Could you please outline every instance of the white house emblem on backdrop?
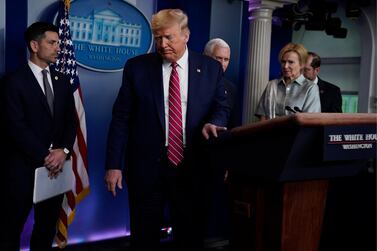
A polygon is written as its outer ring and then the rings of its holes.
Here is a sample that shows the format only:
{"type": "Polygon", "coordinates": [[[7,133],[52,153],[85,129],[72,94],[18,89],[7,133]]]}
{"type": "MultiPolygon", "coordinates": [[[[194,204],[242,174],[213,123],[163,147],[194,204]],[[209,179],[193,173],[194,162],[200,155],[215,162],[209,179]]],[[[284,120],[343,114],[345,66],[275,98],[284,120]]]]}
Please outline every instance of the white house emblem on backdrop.
{"type": "Polygon", "coordinates": [[[71,36],[75,50],[75,54],[79,65],[92,70],[109,72],[114,71],[121,71],[126,61],[130,58],[146,53],[150,50],[152,42],[152,35],[149,22],[143,14],[134,6],[124,1],[120,0],[105,1],[101,0],[76,0],[71,3],[70,16],[69,14],[71,36]]]}

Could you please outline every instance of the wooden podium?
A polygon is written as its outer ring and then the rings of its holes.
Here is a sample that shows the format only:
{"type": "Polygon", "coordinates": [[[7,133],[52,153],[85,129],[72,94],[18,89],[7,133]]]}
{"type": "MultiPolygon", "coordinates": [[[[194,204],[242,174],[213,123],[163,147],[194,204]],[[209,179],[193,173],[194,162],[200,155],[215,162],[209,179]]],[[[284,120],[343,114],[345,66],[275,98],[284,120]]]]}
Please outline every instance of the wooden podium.
{"type": "Polygon", "coordinates": [[[232,197],[232,234],[231,241],[232,251],[247,251],[251,250],[260,251],[317,251],[319,246],[323,216],[326,203],[326,196],[328,184],[328,179],[332,177],[353,176],[366,167],[367,160],[376,157],[376,136],[377,114],[301,113],[235,128],[218,139],[214,148],[212,159],[215,166],[229,170],[230,186],[232,197]]]}

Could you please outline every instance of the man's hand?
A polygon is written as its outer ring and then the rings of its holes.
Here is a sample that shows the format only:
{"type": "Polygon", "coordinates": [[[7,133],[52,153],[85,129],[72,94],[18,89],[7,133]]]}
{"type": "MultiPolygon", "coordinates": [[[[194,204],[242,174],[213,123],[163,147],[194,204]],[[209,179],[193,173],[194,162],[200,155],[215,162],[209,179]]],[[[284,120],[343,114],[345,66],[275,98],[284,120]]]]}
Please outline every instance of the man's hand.
{"type": "Polygon", "coordinates": [[[63,149],[51,149],[49,155],[46,156],[44,160],[44,165],[49,171],[49,177],[52,178],[56,178],[62,170],[63,166],[67,156],[64,152],[63,149]]]}
{"type": "Polygon", "coordinates": [[[113,195],[115,198],[116,194],[116,187],[118,187],[118,189],[122,189],[122,171],[118,169],[110,169],[106,171],[105,177],[105,181],[108,191],[110,191],[113,195]]]}
{"type": "Polygon", "coordinates": [[[228,129],[225,127],[221,127],[214,125],[210,123],[206,123],[203,128],[202,131],[202,135],[208,140],[210,136],[216,137],[217,138],[218,136],[218,132],[220,131],[224,131],[228,129]]]}
{"type": "Polygon", "coordinates": [[[224,183],[228,183],[229,179],[228,181],[229,174],[228,170],[225,170],[224,179],[224,183]]]}

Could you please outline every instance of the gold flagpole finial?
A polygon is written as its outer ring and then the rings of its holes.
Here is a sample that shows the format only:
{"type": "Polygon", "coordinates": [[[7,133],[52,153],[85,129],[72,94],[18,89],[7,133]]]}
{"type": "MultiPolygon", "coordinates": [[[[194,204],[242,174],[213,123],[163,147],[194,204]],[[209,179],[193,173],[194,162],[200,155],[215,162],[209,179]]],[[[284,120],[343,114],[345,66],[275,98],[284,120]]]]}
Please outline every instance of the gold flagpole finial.
{"type": "Polygon", "coordinates": [[[65,9],[68,11],[70,8],[70,0],[63,0],[65,5],[65,9]]]}

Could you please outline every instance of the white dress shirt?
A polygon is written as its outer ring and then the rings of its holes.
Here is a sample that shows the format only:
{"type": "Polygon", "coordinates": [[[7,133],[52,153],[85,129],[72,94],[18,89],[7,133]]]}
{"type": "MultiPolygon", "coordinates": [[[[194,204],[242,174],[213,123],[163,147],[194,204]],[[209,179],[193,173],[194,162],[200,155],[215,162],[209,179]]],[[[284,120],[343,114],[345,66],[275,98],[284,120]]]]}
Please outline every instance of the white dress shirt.
{"type": "Polygon", "coordinates": [[[313,83],[318,84],[318,79],[317,75],[314,81],[313,79],[313,83]]]}
{"type": "MultiPolygon", "coordinates": [[[[39,85],[43,92],[44,93],[45,93],[43,81],[43,76],[42,71],[43,69],[37,65],[32,62],[33,61],[28,60],[28,64],[38,82],[39,85]]],[[[53,93],[54,93],[50,71],[49,67],[48,65],[45,69],[47,70],[47,76],[49,84],[53,93]]]]}

